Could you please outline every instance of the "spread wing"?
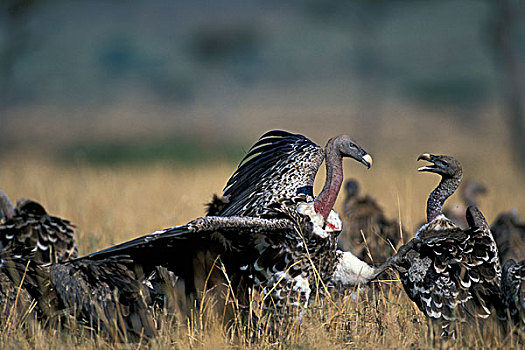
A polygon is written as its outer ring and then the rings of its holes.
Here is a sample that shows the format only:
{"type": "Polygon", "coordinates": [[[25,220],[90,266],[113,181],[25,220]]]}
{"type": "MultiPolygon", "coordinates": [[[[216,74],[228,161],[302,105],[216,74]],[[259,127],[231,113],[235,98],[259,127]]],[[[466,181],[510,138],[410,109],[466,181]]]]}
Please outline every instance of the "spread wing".
{"type": "Polygon", "coordinates": [[[274,216],[283,202],[291,203],[313,199],[313,185],[316,173],[323,161],[324,155],[323,149],[304,136],[279,130],[274,130],[263,135],[252,147],[228,182],[223,192],[223,196],[227,201],[217,214],[221,216],[274,216]]]}
{"type": "MultiPolygon", "coordinates": [[[[158,265],[166,268],[177,276],[180,280],[184,281],[186,290],[192,292],[196,287],[196,276],[208,273],[215,263],[218,256],[225,266],[230,269],[229,273],[238,273],[242,266],[253,265],[260,255],[277,241],[285,247],[287,240],[297,240],[296,225],[288,219],[266,219],[247,217],[217,217],[209,216],[196,219],[187,224],[155,232],[92,254],[80,259],[98,260],[115,255],[125,255],[130,257],[134,270],[140,271],[142,280],[155,271],[158,265]]],[[[277,264],[273,260],[270,264],[277,264]]]]}
{"type": "Polygon", "coordinates": [[[0,243],[1,249],[8,249],[16,256],[23,256],[28,251],[34,250],[34,259],[41,262],[58,262],[77,257],[78,253],[75,238],[74,226],[70,221],[49,215],[42,205],[34,201],[23,199],[17,205],[14,216],[6,219],[0,224],[0,243]]]}

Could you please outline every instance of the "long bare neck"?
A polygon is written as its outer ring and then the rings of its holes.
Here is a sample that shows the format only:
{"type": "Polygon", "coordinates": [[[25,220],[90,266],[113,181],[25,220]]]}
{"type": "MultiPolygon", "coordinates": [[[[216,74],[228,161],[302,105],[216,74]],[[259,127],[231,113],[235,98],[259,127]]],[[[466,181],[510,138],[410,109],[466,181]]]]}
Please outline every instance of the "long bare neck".
{"type": "Polygon", "coordinates": [[[439,184],[431,193],[427,201],[427,222],[431,222],[433,220],[438,216],[442,214],[442,209],[446,199],[450,197],[455,191],[458,187],[461,181],[462,176],[461,172],[453,177],[443,177],[439,184]]]}
{"type": "Polygon", "coordinates": [[[9,199],[7,195],[1,191],[0,192],[0,218],[5,217],[9,219],[15,215],[15,209],[12,203],[9,199]]]}
{"type": "Polygon", "coordinates": [[[337,145],[332,138],[327,144],[325,150],[326,176],[326,180],[323,188],[320,194],[316,198],[314,202],[314,208],[317,213],[322,215],[325,221],[326,220],[336,201],[343,179],[342,157],[337,145]]]}

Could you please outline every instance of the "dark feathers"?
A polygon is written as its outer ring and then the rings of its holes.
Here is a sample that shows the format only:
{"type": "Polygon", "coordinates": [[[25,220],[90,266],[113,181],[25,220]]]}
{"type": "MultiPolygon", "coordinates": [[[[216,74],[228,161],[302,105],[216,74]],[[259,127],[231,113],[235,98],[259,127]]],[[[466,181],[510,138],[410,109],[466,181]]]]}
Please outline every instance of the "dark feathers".
{"type": "MultiPolygon", "coordinates": [[[[178,291],[175,303],[186,304],[186,298],[199,299],[199,292],[207,288],[221,290],[227,283],[225,272],[236,290],[244,290],[252,286],[271,289],[274,281],[270,276],[277,272],[282,272],[283,283],[289,283],[291,279],[299,276],[311,267],[306,256],[298,257],[294,254],[306,254],[302,249],[295,253],[296,247],[306,244],[312,249],[314,244],[310,238],[310,225],[307,221],[298,226],[288,219],[265,219],[245,217],[215,217],[209,216],[196,219],[187,224],[156,232],[87,256],[91,260],[102,259],[118,254],[124,254],[131,257],[132,261],[127,266],[135,272],[138,279],[144,281],[157,293],[158,289],[152,285],[160,283],[161,289],[172,287],[178,291]],[[295,265],[293,269],[285,273],[290,264],[298,258],[303,259],[302,263],[295,265]],[[305,241],[302,240],[298,230],[304,233],[305,241]],[[160,272],[174,275],[159,276],[160,272]],[[159,273],[159,266],[163,267],[159,273]]],[[[248,301],[248,294],[238,296],[244,306],[248,301]]],[[[282,296],[276,293],[277,303],[282,296]]]]}
{"type": "Polygon", "coordinates": [[[398,272],[405,291],[427,317],[442,322],[444,334],[448,334],[450,323],[456,321],[467,321],[470,317],[487,318],[495,308],[501,311],[502,305],[500,287],[501,270],[496,244],[483,216],[476,207],[468,207],[467,212],[468,229],[462,230],[442,215],[420,229],[415,238],[400,248],[397,254],[392,258],[391,263],[398,272]]]}
{"type": "Polygon", "coordinates": [[[312,200],[313,196],[312,190],[315,176],[324,158],[323,149],[305,137],[301,135],[279,130],[273,130],[263,135],[252,147],[228,182],[222,195],[228,198],[229,203],[216,215],[225,216],[239,215],[244,216],[279,216],[279,209],[283,202],[291,203],[312,200]]]}
{"type": "Polygon", "coordinates": [[[356,180],[348,180],[345,186],[346,197],[343,206],[343,229],[338,239],[338,245],[340,249],[347,251],[351,251],[359,258],[370,264],[375,263],[384,262],[395,253],[394,249],[397,245],[401,237],[400,226],[397,221],[387,219],[384,214],[382,209],[372,197],[368,196],[359,196],[359,186],[356,180]],[[363,234],[366,239],[366,245],[363,239],[363,234]]]}
{"type": "Polygon", "coordinates": [[[418,160],[425,160],[432,163],[417,170],[431,172],[441,175],[441,181],[431,193],[427,202],[427,224],[421,227],[414,238],[402,247],[398,251],[379,271],[391,266],[397,270],[406,293],[427,317],[440,323],[442,327],[442,336],[456,336],[450,326],[455,322],[463,322],[476,318],[486,319],[495,309],[500,312],[504,308],[500,291],[501,269],[496,242],[482,213],[475,207],[471,206],[467,208],[465,216],[469,227],[465,230],[459,227],[441,213],[444,202],[458,188],[462,175],[462,169],[460,163],[452,157],[443,155],[438,156],[426,153],[419,156],[418,160]]]}
{"type": "Polygon", "coordinates": [[[220,197],[215,194],[214,194],[211,202],[206,204],[206,216],[217,216],[227,207],[230,202],[228,198],[229,197],[220,197]]]}
{"type": "Polygon", "coordinates": [[[514,325],[521,329],[523,331],[525,331],[525,282],[525,259],[517,263],[511,259],[504,264],[503,269],[501,283],[501,287],[504,303],[508,314],[514,325]]]}
{"type": "Polygon", "coordinates": [[[510,211],[499,214],[492,224],[491,229],[499,249],[500,258],[501,262],[511,259],[519,261],[525,258],[525,223],[516,210],[515,209],[510,211]]]}
{"type": "Polygon", "coordinates": [[[0,224],[0,249],[10,251],[16,256],[23,256],[29,251],[34,251],[32,258],[39,262],[45,263],[50,262],[61,262],[78,256],[75,235],[75,227],[70,221],[49,215],[41,204],[27,199],[23,199],[18,202],[13,216],[6,218],[0,224]]]}
{"type": "Polygon", "coordinates": [[[142,293],[143,286],[137,281],[133,272],[127,268],[129,257],[123,256],[114,256],[99,260],[79,259],[64,263],[43,264],[18,258],[8,258],[1,269],[3,273],[11,275],[11,279],[16,285],[23,281],[22,285],[36,302],[37,310],[41,316],[54,327],[59,324],[67,325],[70,319],[93,328],[101,327],[111,335],[119,339],[137,339],[154,335],[156,330],[142,293]]]}
{"type": "MultiPolygon", "coordinates": [[[[62,262],[71,258],[75,258],[78,254],[75,238],[75,226],[68,221],[48,214],[41,204],[24,198],[19,200],[15,209],[7,195],[0,191],[0,249],[4,261],[2,266],[7,267],[9,258],[19,258],[23,263],[31,260],[39,263],[62,262]]],[[[0,316],[3,320],[14,306],[19,284],[18,279],[13,276],[13,269],[0,270],[0,302],[2,308],[0,316]]],[[[25,289],[20,289],[19,300],[15,308],[20,309],[31,300],[25,289]]]]}
{"type": "Polygon", "coordinates": [[[216,196],[208,206],[208,216],[194,220],[185,225],[174,227],[153,233],[87,256],[86,259],[102,259],[118,254],[130,255],[132,262],[127,266],[135,272],[138,279],[150,287],[157,298],[159,290],[173,287],[178,293],[176,304],[190,303],[201,298],[204,291],[210,292],[222,301],[229,300],[226,296],[230,284],[242,306],[248,306],[250,290],[262,294],[268,304],[282,311],[282,306],[293,305],[307,306],[311,293],[320,285],[319,277],[323,282],[328,282],[336,269],[342,254],[336,250],[336,237],[342,226],[338,216],[331,211],[342,181],[342,157],[351,157],[370,167],[372,158],[348,136],[340,135],[327,142],[327,167],[334,176],[327,179],[326,191],[322,191],[330,200],[319,200],[319,207],[323,207],[323,215],[316,211],[312,189],[315,176],[325,156],[324,150],[303,136],[283,131],[270,131],[262,136],[250,150],[226,185],[222,199],[216,196]]]}

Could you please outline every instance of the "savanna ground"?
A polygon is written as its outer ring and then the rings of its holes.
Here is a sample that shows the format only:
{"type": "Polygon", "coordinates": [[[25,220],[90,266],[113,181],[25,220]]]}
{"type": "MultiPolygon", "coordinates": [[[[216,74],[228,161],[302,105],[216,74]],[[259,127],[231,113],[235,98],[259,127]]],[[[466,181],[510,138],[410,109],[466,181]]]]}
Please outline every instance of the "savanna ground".
{"type": "MultiPolygon", "coordinates": [[[[177,163],[170,161],[143,163],[94,164],[83,161],[65,161],[26,150],[7,150],[0,159],[0,188],[12,198],[27,197],[41,202],[51,213],[71,220],[79,226],[78,245],[82,255],[158,229],[183,223],[204,214],[204,205],[214,193],[219,193],[236,166],[236,161],[211,161],[204,163],[177,163]]],[[[56,330],[43,327],[30,318],[13,320],[0,331],[0,349],[132,348],[149,347],[153,348],[208,349],[230,348],[243,349],[285,348],[290,349],[367,348],[433,348],[441,345],[459,348],[522,348],[515,336],[501,337],[494,323],[483,329],[459,330],[459,340],[455,343],[442,344],[431,336],[425,317],[406,296],[399,282],[394,280],[376,294],[348,291],[343,295],[332,292],[331,296],[316,301],[306,314],[300,326],[281,329],[277,338],[267,337],[264,330],[257,335],[248,338],[242,324],[226,329],[214,315],[201,315],[197,309],[194,317],[171,320],[162,315],[158,316],[160,335],[148,343],[124,345],[85,330],[56,330]]],[[[425,200],[439,179],[434,175],[417,173],[416,155],[425,152],[452,154],[462,161],[465,176],[479,179],[489,187],[489,193],[482,199],[481,208],[489,222],[500,212],[514,207],[525,214],[525,179],[517,170],[503,132],[494,134],[500,125],[487,120],[484,128],[474,129],[467,125],[452,133],[446,123],[422,124],[414,120],[403,125],[406,135],[384,128],[373,135],[373,149],[360,142],[374,157],[375,165],[370,171],[352,161],[345,161],[345,178],[358,178],[364,191],[376,197],[390,217],[400,219],[409,232],[404,232],[404,242],[412,236],[416,225],[424,219],[425,200]],[[428,131],[428,126],[441,138],[418,136],[420,130],[428,131]],[[413,135],[416,143],[410,144],[408,134],[413,135]]],[[[313,127],[311,131],[291,130],[305,133],[319,143],[325,142],[313,127]]],[[[320,170],[316,187],[318,192],[324,179],[324,169],[320,170]]],[[[459,199],[455,196],[449,200],[450,205],[459,199]]],[[[242,146],[246,151],[253,139],[242,146]]],[[[336,209],[342,204],[339,198],[336,209]]]]}

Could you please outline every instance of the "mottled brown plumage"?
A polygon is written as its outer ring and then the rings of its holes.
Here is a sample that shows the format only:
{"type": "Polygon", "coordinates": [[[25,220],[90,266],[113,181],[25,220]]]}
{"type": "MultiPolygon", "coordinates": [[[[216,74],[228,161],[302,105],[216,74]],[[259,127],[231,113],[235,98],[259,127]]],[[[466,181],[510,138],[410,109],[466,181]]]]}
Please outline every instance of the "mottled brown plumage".
{"type": "Polygon", "coordinates": [[[442,324],[442,335],[454,336],[451,326],[454,322],[463,322],[476,318],[486,318],[495,310],[501,311],[503,307],[500,287],[501,271],[496,244],[484,217],[476,207],[469,207],[466,212],[466,217],[469,227],[463,230],[440,213],[444,201],[452,194],[459,184],[462,172],[459,162],[452,157],[424,154],[418,158],[432,162],[432,165],[419,168],[418,170],[439,173],[443,179],[429,197],[427,208],[428,223],[417,232],[416,237],[403,246],[399,250],[379,271],[391,266],[398,272],[405,291],[427,317],[442,324]]]}
{"type": "Polygon", "coordinates": [[[516,210],[514,208],[513,210],[499,214],[494,221],[491,227],[491,230],[498,246],[500,259],[501,263],[510,259],[518,261],[525,259],[525,222],[516,210]]]}
{"type": "Polygon", "coordinates": [[[517,263],[512,259],[506,261],[503,268],[501,283],[501,287],[503,298],[507,313],[506,317],[511,318],[513,326],[519,328],[523,333],[525,329],[525,259],[517,263]]]}
{"type": "MultiPolygon", "coordinates": [[[[68,221],[48,214],[41,204],[24,198],[19,200],[15,208],[6,194],[0,191],[0,250],[4,258],[18,257],[25,261],[32,260],[40,263],[59,262],[65,261],[78,255],[75,239],[75,226],[68,221]]],[[[18,291],[18,284],[12,282],[12,278],[0,270],[0,304],[2,305],[0,318],[4,320],[15,305],[16,295],[18,291]]],[[[16,306],[17,310],[29,300],[29,296],[23,288],[20,292],[19,302],[16,306]]]]}
{"type": "Polygon", "coordinates": [[[79,323],[94,329],[102,329],[115,339],[126,340],[136,340],[156,334],[156,330],[151,316],[144,299],[144,288],[140,282],[136,280],[135,274],[126,267],[130,262],[127,256],[113,256],[98,260],[78,259],[63,263],[42,264],[35,261],[15,257],[6,259],[6,263],[1,266],[1,271],[10,276],[12,282],[18,285],[23,281],[22,285],[36,303],[36,309],[42,319],[53,328],[60,325],[68,326],[72,320],[75,328],[79,323]]]}
{"type": "Polygon", "coordinates": [[[18,272],[12,268],[13,264],[10,260],[11,254],[7,251],[0,251],[0,257],[1,261],[0,266],[0,326],[4,326],[6,321],[9,319],[15,322],[19,320],[21,315],[29,309],[32,300],[30,296],[24,288],[19,290],[18,286],[20,286],[20,276],[18,272]]]}
{"type": "Polygon", "coordinates": [[[68,221],[48,214],[42,205],[34,201],[23,199],[19,200],[15,209],[5,194],[0,193],[0,201],[2,216],[0,223],[0,245],[4,259],[0,269],[0,283],[5,301],[6,308],[14,304],[18,287],[23,280],[20,305],[27,304],[26,300],[34,300],[40,315],[53,325],[66,324],[69,318],[95,328],[102,327],[113,336],[120,339],[136,338],[154,335],[155,329],[141,292],[142,285],[136,280],[133,272],[125,266],[130,260],[116,255],[99,261],[81,260],[67,261],[77,257],[78,253],[75,238],[75,226],[68,221]]]}
{"type": "Polygon", "coordinates": [[[385,217],[382,209],[374,199],[368,195],[363,196],[359,196],[359,185],[356,180],[348,180],[345,185],[346,197],[343,206],[343,229],[338,238],[338,245],[340,249],[354,253],[360,259],[365,261],[370,264],[375,263],[383,263],[396,252],[394,249],[397,245],[401,237],[401,229],[399,223],[395,220],[390,220],[385,217]],[[366,245],[363,238],[363,234],[366,239],[366,245]]]}
{"type": "MultiPolygon", "coordinates": [[[[221,199],[215,197],[207,213],[218,215],[199,218],[187,224],[156,232],[90,255],[86,259],[99,259],[118,254],[130,255],[134,263],[129,266],[136,271],[138,279],[144,280],[155,290],[160,265],[175,276],[160,278],[162,287],[173,283],[182,295],[177,302],[182,304],[198,300],[204,291],[223,302],[230,291],[225,286],[229,280],[241,305],[247,306],[250,289],[261,293],[267,304],[280,310],[291,304],[306,306],[312,292],[332,278],[336,270],[341,272],[340,262],[346,255],[336,250],[336,238],[340,228],[340,220],[332,209],[342,182],[342,157],[351,157],[370,167],[371,157],[349,137],[344,135],[333,138],[328,141],[325,151],[304,136],[282,131],[271,131],[262,136],[250,150],[226,185],[221,199]],[[315,199],[312,192],[314,177],[325,157],[328,177],[322,192],[315,199]],[[149,276],[153,276],[153,281],[148,281],[149,276]]],[[[347,269],[337,275],[340,282],[348,275],[354,278],[351,283],[358,283],[363,275],[371,272],[369,266],[361,262],[358,271],[347,269]]],[[[346,267],[356,267],[347,263],[346,267]]]]}
{"type": "MultiPolygon", "coordinates": [[[[34,201],[26,199],[20,199],[15,209],[0,221],[0,250],[10,250],[15,256],[22,256],[32,250],[32,259],[42,263],[55,262],[62,262],[78,256],[78,252],[75,237],[75,227],[70,221],[53,216],[48,214],[42,205],[34,201]]],[[[3,203],[10,202],[5,194],[0,193],[3,203]]]]}

